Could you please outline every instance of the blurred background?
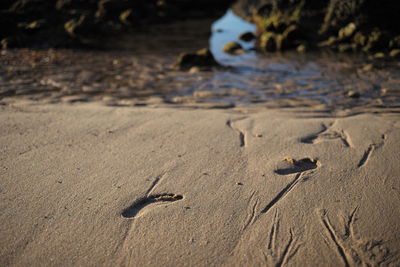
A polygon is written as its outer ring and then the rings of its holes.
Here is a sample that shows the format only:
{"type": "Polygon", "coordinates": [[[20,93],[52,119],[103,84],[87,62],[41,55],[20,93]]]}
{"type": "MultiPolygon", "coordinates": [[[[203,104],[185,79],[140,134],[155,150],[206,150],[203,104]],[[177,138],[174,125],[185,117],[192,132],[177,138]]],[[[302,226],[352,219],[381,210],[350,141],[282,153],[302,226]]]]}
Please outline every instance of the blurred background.
{"type": "Polygon", "coordinates": [[[0,60],[0,99],[25,98],[55,103],[64,102],[102,101],[110,105],[177,105],[224,108],[254,105],[272,107],[318,106],[330,110],[367,107],[389,110],[398,107],[400,97],[399,84],[400,31],[397,17],[400,11],[400,2],[391,0],[332,0],[328,1],[306,0],[240,0],[236,1],[186,0],[148,0],[144,1],[110,0],[3,0],[0,4],[0,37],[2,50],[0,60]]]}

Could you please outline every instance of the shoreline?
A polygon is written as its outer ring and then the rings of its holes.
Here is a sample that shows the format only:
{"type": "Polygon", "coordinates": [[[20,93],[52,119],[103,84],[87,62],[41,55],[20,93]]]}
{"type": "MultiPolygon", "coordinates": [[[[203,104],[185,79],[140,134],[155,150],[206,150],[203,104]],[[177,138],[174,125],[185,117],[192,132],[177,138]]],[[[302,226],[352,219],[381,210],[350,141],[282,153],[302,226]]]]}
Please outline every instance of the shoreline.
{"type": "Polygon", "coordinates": [[[258,55],[232,56],[232,67],[225,69],[216,69],[208,71],[201,71],[195,68],[188,71],[178,71],[173,69],[172,65],[178,54],[171,53],[162,55],[147,53],[132,54],[125,51],[104,52],[100,53],[68,50],[50,50],[46,51],[26,50],[8,50],[1,54],[0,61],[5,65],[0,70],[0,96],[3,100],[26,99],[55,103],[66,103],[99,101],[110,105],[131,106],[150,106],[170,104],[174,106],[213,106],[223,108],[243,106],[264,106],[269,108],[284,107],[317,107],[332,110],[374,108],[383,110],[387,108],[391,110],[399,107],[399,65],[393,62],[372,63],[361,58],[343,58],[332,55],[304,55],[288,54],[263,57],[258,55]]]}

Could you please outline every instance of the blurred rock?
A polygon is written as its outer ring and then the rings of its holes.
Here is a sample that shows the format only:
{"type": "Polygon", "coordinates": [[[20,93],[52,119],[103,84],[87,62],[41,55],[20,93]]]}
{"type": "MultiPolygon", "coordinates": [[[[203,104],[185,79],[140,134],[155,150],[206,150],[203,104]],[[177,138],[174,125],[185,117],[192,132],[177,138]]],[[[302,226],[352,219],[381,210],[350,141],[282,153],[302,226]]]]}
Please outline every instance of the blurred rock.
{"type": "Polygon", "coordinates": [[[306,52],[307,48],[306,49],[306,45],[302,44],[298,46],[297,45],[297,49],[296,47],[297,52],[302,53],[306,52]]]}
{"type": "Polygon", "coordinates": [[[353,98],[359,98],[360,97],[360,93],[355,91],[349,91],[347,94],[348,97],[353,98]]]}
{"type": "Polygon", "coordinates": [[[370,71],[374,68],[373,64],[369,64],[365,65],[362,69],[364,71],[370,71]]]}
{"type": "Polygon", "coordinates": [[[379,53],[376,53],[372,56],[375,58],[384,58],[385,56],[385,54],[381,52],[377,52],[379,53]]]}
{"type": "Polygon", "coordinates": [[[239,43],[235,42],[230,42],[224,45],[223,50],[225,53],[232,54],[239,54],[244,52],[243,48],[239,43]]]}
{"type": "Polygon", "coordinates": [[[194,97],[199,98],[207,98],[218,97],[218,94],[216,92],[210,91],[195,91],[193,94],[194,97]]]}
{"type": "Polygon", "coordinates": [[[263,50],[261,51],[270,52],[276,51],[276,39],[274,34],[270,32],[264,32],[260,37],[260,48],[263,50]]]}
{"type": "Polygon", "coordinates": [[[390,57],[396,58],[400,58],[400,49],[395,49],[391,50],[389,56],[390,54],[390,57]]]}
{"type": "Polygon", "coordinates": [[[341,29],[339,30],[338,37],[341,40],[345,40],[343,39],[349,38],[353,35],[356,29],[356,27],[355,23],[352,22],[350,23],[341,29]]]}
{"type": "Polygon", "coordinates": [[[326,1],[306,0],[302,1],[274,0],[238,0],[233,6],[233,11],[240,16],[255,23],[257,27],[257,37],[260,50],[268,52],[278,50],[296,49],[301,44],[307,42],[309,50],[321,47],[344,51],[362,51],[372,55],[378,52],[387,52],[387,50],[400,48],[400,28],[394,25],[398,25],[398,15],[400,11],[400,3],[389,0],[376,1],[372,0],[344,0],[326,1]]]}
{"type": "Polygon", "coordinates": [[[184,53],[180,55],[173,67],[178,70],[188,70],[192,68],[193,67],[198,67],[203,70],[210,69],[214,67],[219,67],[220,65],[215,59],[212,53],[211,52],[208,48],[204,48],[204,49],[199,50],[195,53],[184,53]]]}
{"type": "Polygon", "coordinates": [[[68,21],[64,24],[65,31],[71,36],[74,37],[76,36],[76,32],[75,32],[77,28],[82,24],[85,19],[85,15],[84,17],[83,15],[78,18],[80,19],[72,19],[68,21]]]}
{"type": "Polygon", "coordinates": [[[196,66],[192,67],[191,67],[188,72],[192,74],[198,73],[202,70],[198,67],[196,66]]]}
{"type": "Polygon", "coordinates": [[[250,32],[246,32],[240,35],[239,36],[238,38],[243,41],[248,42],[253,41],[256,37],[254,33],[250,32]]]}
{"type": "Polygon", "coordinates": [[[114,0],[58,0],[54,1],[42,0],[5,0],[0,2],[0,41],[4,39],[8,47],[38,47],[42,48],[55,47],[95,46],[96,37],[112,36],[133,27],[138,28],[151,24],[169,21],[213,16],[218,17],[224,13],[232,1],[228,0],[222,0],[217,2],[209,0],[189,1],[191,0],[167,1],[154,0],[138,1],[114,0]]]}

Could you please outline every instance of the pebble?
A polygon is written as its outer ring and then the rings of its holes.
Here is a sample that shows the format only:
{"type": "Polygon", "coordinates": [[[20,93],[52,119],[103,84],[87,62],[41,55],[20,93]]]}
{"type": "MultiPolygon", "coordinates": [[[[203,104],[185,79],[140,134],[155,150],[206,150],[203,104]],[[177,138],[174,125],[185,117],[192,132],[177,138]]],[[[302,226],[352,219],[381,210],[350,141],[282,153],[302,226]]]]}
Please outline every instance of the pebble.
{"type": "Polygon", "coordinates": [[[235,42],[230,42],[224,45],[223,50],[225,53],[234,54],[238,54],[244,52],[243,48],[242,47],[239,43],[235,42]]]}
{"type": "Polygon", "coordinates": [[[355,98],[359,98],[360,97],[360,93],[355,91],[349,91],[347,94],[348,97],[355,98]]]}

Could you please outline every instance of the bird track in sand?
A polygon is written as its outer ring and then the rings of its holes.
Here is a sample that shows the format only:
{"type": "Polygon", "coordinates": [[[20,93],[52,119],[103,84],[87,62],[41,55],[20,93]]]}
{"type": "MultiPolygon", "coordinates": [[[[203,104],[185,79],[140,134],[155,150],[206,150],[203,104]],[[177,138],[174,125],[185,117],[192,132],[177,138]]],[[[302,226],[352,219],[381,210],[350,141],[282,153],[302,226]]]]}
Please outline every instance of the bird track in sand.
{"type": "Polygon", "coordinates": [[[352,147],[352,144],[349,136],[345,132],[344,130],[337,131],[333,130],[332,129],[332,128],[335,123],[331,123],[331,124],[327,126],[326,124],[322,123],[321,126],[322,129],[316,133],[300,138],[300,142],[308,144],[315,144],[322,141],[327,141],[337,139],[341,140],[341,141],[345,147],[352,147]]]}
{"type": "Polygon", "coordinates": [[[320,219],[325,231],[324,240],[327,244],[329,246],[333,247],[335,251],[341,259],[344,266],[348,267],[351,266],[391,266],[390,263],[397,267],[399,263],[399,257],[389,251],[384,245],[384,241],[369,240],[361,239],[355,235],[355,223],[357,220],[356,214],[359,207],[355,207],[350,214],[342,216],[342,219],[344,232],[341,234],[334,226],[331,222],[328,216],[328,211],[324,209],[320,212],[320,219]]]}
{"type": "Polygon", "coordinates": [[[250,197],[249,204],[251,205],[249,214],[242,228],[243,231],[255,223],[262,214],[266,214],[290,193],[292,192],[302,179],[304,172],[318,167],[321,165],[318,161],[314,159],[306,158],[300,160],[296,160],[289,158],[287,158],[283,161],[287,161],[292,164],[286,168],[276,170],[275,173],[282,175],[286,175],[296,173],[294,177],[291,182],[290,182],[272,198],[272,200],[261,210],[259,214],[256,214],[259,204],[259,200],[255,198],[255,192],[252,193],[250,197]]]}
{"type": "Polygon", "coordinates": [[[286,175],[296,173],[292,181],[287,184],[266,206],[260,213],[266,213],[275,205],[294,189],[301,179],[303,173],[308,170],[315,169],[321,164],[315,159],[305,158],[300,160],[296,160],[289,158],[283,159],[290,165],[283,168],[279,168],[274,172],[281,175],[286,175]]]}
{"type": "Polygon", "coordinates": [[[381,142],[380,142],[377,144],[374,143],[369,145],[367,149],[366,149],[359,162],[357,165],[358,169],[359,168],[365,165],[371,156],[371,155],[374,150],[379,148],[383,146],[384,145],[387,138],[388,137],[384,134],[382,134],[381,137],[381,142]]]}
{"type": "Polygon", "coordinates": [[[289,229],[289,237],[284,239],[288,241],[282,247],[278,239],[280,228],[280,220],[279,215],[277,209],[275,212],[273,223],[272,223],[268,239],[267,250],[263,253],[265,262],[266,262],[267,266],[274,266],[278,267],[287,265],[288,263],[295,255],[300,248],[301,247],[294,235],[292,229],[289,229]]]}

